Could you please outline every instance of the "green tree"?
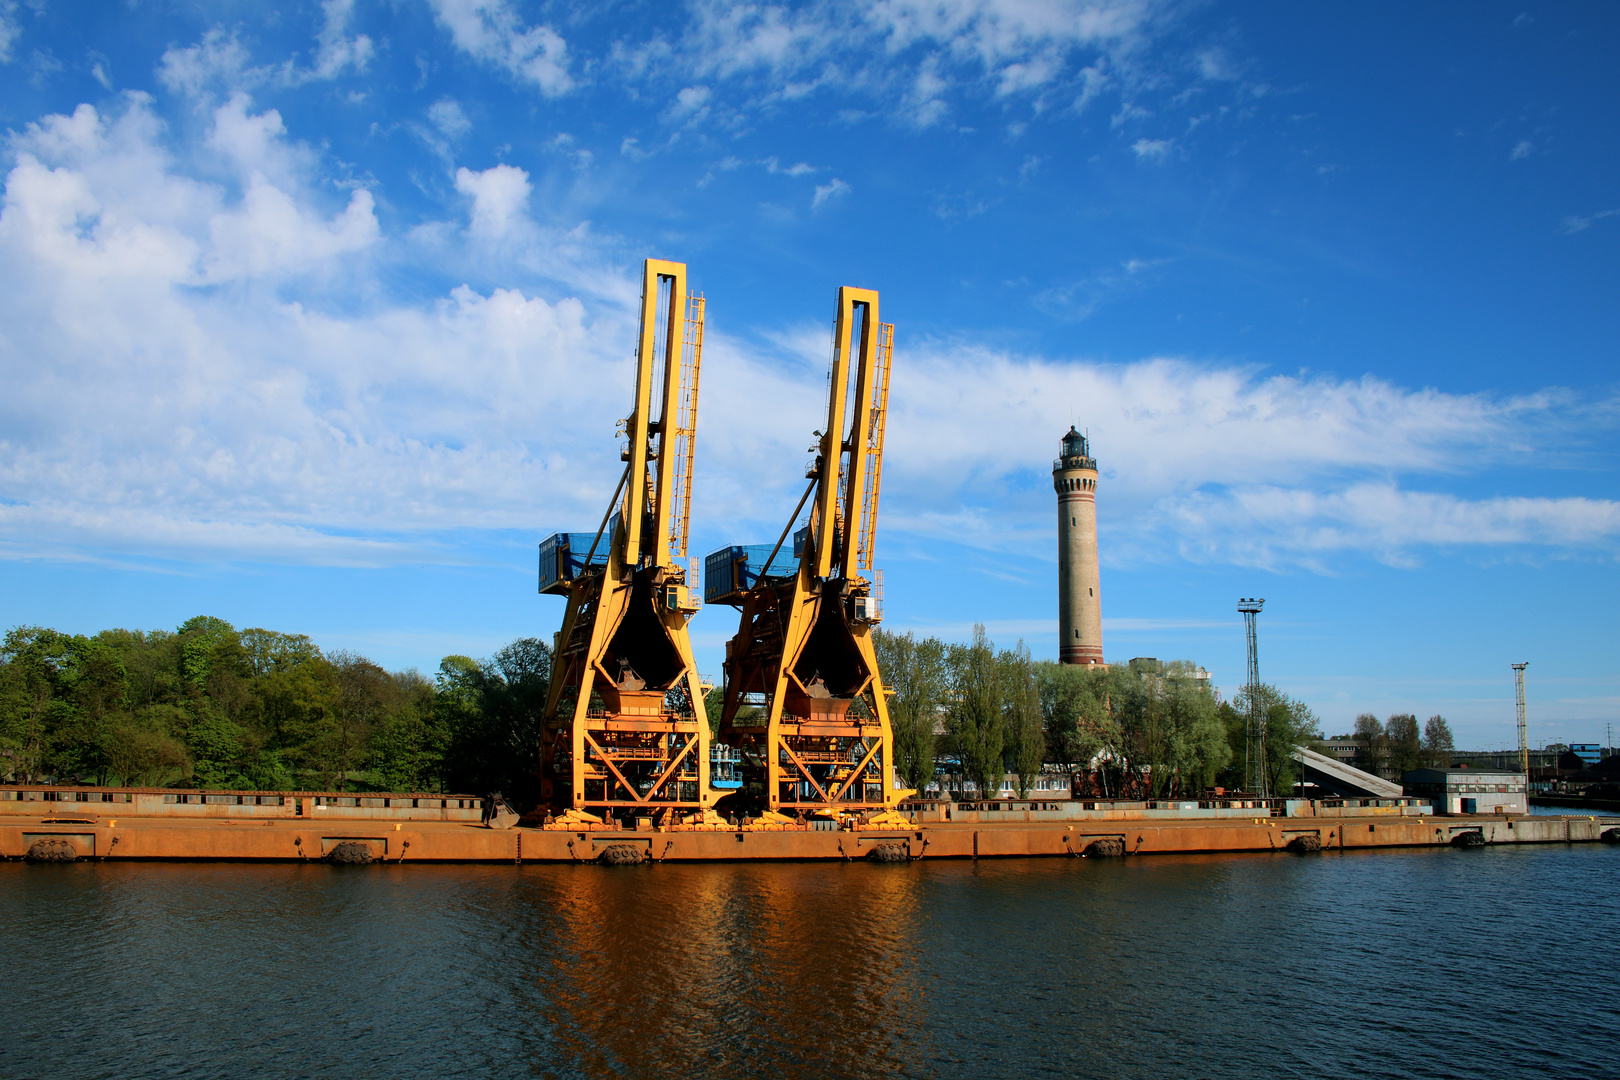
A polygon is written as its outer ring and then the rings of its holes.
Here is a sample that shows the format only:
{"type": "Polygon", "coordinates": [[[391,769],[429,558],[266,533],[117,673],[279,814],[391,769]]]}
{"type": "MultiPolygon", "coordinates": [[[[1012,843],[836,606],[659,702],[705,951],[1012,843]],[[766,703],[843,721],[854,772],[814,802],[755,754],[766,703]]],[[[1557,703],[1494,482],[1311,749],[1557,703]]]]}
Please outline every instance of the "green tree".
{"type": "Polygon", "coordinates": [[[251,769],[255,755],[249,752],[251,744],[245,728],[205,702],[198,713],[186,727],[186,738],[193,761],[193,783],[200,788],[249,788],[244,776],[251,769]]]}
{"type": "Polygon", "coordinates": [[[551,649],[538,639],[520,639],[503,648],[492,660],[482,663],[465,656],[450,656],[442,660],[436,686],[436,712],[445,734],[445,778],[450,789],[481,794],[497,789],[522,801],[535,784],[540,752],[541,719],[550,685],[551,649]]]}
{"type": "Polygon", "coordinates": [[[950,697],[946,726],[950,745],[965,776],[976,784],[983,799],[994,799],[999,791],[1004,772],[1005,721],[996,653],[981,624],[975,624],[971,642],[965,645],[951,645],[947,651],[950,697]]]}
{"type": "Polygon", "coordinates": [[[1100,750],[1118,743],[1119,733],[1109,708],[1107,672],[1096,667],[1041,661],[1034,666],[1042,710],[1049,758],[1074,770],[1086,770],[1100,750]]]}
{"type": "Polygon", "coordinates": [[[335,783],[343,760],[339,713],[339,687],[336,667],[324,657],[320,656],[283,668],[273,669],[256,683],[262,710],[262,722],[267,744],[279,750],[290,766],[307,774],[305,782],[317,789],[330,790],[335,783]]]}
{"type": "Polygon", "coordinates": [[[275,671],[284,671],[321,658],[321,652],[307,636],[281,633],[260,628],[249,628],[240,633],[239,640],[248,663],[256,677],[263,677],[275,671]]]}
{"type": "Polygon", "coordinates": [[[1107,695],[1118,734],[1116,743],[1109,749],[1123,780],[1133,783],[1146,796],[1153,797],[1168,774],[1169,745],[1157,696],[1143,671],[1115,666],[1107,674],[1107,695]]]}
{"type": "MultiPolygon", "coordinates": [[[[1308,705],[1283,693],[1271,684],[1261,684],[1256,695],[1265,718],[1266,730],[1265,748],[1268,788],[1274,797],[1286,797],[1291,791],[1300,774],[1299,764],[1292,758],[1296,746],[1317,746],[1323,738],[1317,717],[1308,705]]],[[[1248,788],[1246,769],[1247,757],[1248,693],[1246,688],[1233,698],[1231,706],[1222,706],[1220,713],[1228,730],[1232,764],[1228,772],[1233,787],[1248,788]]]]}
{"type": "Polygon", "coordinates": [[[1024,800],[1045,764],[1046,745],[1041,701],[1033,662],[1025,644],[1020,640],[1014,649],[1001,652],[997,658],[999,693],[1003,709],[1005,738],[1004,765],[1016,776],[1017,796],[1024,800]]]}
{"type": "Polygon", "coordinates": [[[1365,713],[1356,716],[1352,737],[1356,745],[1356,766],[1375,775],[1383,775],[1388,755],[1388,742],[1382,722],[1373,714],[1365,713]]]}
{"type": "Polygon", "coordinates": [[[524,803],[537,798],[542,734],[542,720],[549,691],[552,668],[552,652],[548,645],[538,638],[519,638],[497,652],[488,670],[498,677],[486,683],[484,709],[489,721],[489,740],[500,756],[491,761],[488,776],[495,788],[524,803]]]}
{"type": "Polygon", "coordinates": [[[1385,734],[1389,747],[1389,766],[1394,775],[1401,778],[1406,772],[1421,766],[1423,758],[1423,749],[1417,718],[1411,714],[1396,714],[1389,717],[1385,725],[1385,734]]]}
{"type": "Polygon", "coordinates": [[[436,722],[433,683],[413,668],[390,676],[401,697],[399,705],[384,716],[373,733],[369,749],[378,785],[384,790],[405,791],[442,790],[444,739],[442,728],[436,722]]]}
{"type": "Polygon", "coordinates": [[[926,787],[935,774],[935,725],[947,692],[946,648],[937,637],[918,639],[910,631],[898,635],[879,629],[873,636],[873,643],[885,688],[889,692],[888,709],[893,735],[896,770],[903,784],[919,791],[926,787]]]}
{"type": "Polygon", "coordinates": [[[1271,774],[1270,790],[1280,797],[1283,793],[1291,792],[1302,774],[1299,764],[1293,757],[1294,749],[1299,746],[1310,746],[1320,742],[1323,737],[1318,719],[1312,709],[1303,702],[1281,694],[1281,700],[1268,710],[1267,764],[1271,774]]]}
{"type": "Polygon", "coordinates": [[[336,723],[329,737],[332,743],[331,752],[337,771],[337,791],[347,790],[351,772],[363,770],[368,756],[368,748],[374,728],[387,716],[399,711],[403,704],[404,692],[381,667],[349,651],[338,651],[329,657],[336,670],[336,723]]]}
{"type": "Polygon", "coordinates": [[[1232,750],[1208,679],[1197,677],[1202,670],[1188,661],[1170,661],[1161,670],[1157,688],[1162,700],[1165,720],[1170,732],[1170,760],[1178,795],[1196,795],[1212,785],[1217,775],[1228,766],[1232,750]]]}
{"type": "Polygon", "coordinates": [[[38,782],[50,766],[50,742],[62,713],[69,707],[61,698],[62,675],[71,660],[71,638],[43,627],[17,627],[8,632],[0,651],[0,752],[6,756],[7,772],[21,782],[38,782]]]}
{"type": "Polygon", "coordinates": [[[1446,767],[1450,765],[1454,749],[1452,732],[1447,721],[1441,715],[1433,715],[1425,722],[1422,744],[1425,764],[1434,767],[1446,767]]]}
{"type": "MultiPolygon", "coordinates": [[[[193,774],[193,763],[184,745],[170,735],[133,720],[114,725],[108,759],[108,769],[111,783],[122,786],[153,787],[165,786],[175,779],[193,774]]],[[[272,784],[267,790],[277,790],[272,784]]]]}

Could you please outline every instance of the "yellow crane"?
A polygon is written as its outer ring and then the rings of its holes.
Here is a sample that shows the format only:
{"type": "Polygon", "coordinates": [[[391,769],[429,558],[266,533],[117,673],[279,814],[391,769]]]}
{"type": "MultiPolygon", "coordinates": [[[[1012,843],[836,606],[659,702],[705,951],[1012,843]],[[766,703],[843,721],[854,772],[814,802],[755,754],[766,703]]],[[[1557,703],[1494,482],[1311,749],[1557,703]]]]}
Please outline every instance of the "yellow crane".
{"type": "Polygon", "coordinates": [[[686,563],[704,313],[703,297],[688,296],[685,264],[649,259],[644,266],[634,408],[623,424],[625,468],[597,533],[557,533],[541,544],[540,592],[568,597],[563,624],[555,639],[552,682],[542,722],[541,797],[550,807],[618,817],[704,808],[714,801],[709,782],[710,731],[686,625],[697,607],[686,563]]]}
{"type": "Polygon", "coordinates": [[[881,615],[881,574],[872,568],[894,326],[880,322],[878,292],[844,286],[838,293],[826,422],[807,476],[811,481],[776,545],[732,546],[708,555],[705,568],[707,599],[740,607],[740,628],[727,646],[720,740],[739,750],[744,778],[762,785],[768,809],[779,813],[861,811],[893,807],[907,792],[894,789],[892,732],[871,634],[881,615]],[[808,501],[811,507],[808,525],[795,533],[792,560],[781,551],[808,501]]]}

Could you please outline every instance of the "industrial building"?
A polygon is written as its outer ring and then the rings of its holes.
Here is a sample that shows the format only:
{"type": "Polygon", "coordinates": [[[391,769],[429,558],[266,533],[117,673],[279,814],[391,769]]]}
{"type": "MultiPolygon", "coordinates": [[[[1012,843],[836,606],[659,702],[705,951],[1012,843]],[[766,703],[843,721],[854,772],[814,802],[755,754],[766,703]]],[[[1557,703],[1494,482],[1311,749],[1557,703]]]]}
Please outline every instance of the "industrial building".
{"type": "Polygon", "coordinates": [[[1528,814],[1527,776],[1524,772],[1461,768],[1421,768],[1406,772],[1402,778],[1406,794],[1427,797],[1436,813],[1469,815],[1503,813],[1528,814]]]}

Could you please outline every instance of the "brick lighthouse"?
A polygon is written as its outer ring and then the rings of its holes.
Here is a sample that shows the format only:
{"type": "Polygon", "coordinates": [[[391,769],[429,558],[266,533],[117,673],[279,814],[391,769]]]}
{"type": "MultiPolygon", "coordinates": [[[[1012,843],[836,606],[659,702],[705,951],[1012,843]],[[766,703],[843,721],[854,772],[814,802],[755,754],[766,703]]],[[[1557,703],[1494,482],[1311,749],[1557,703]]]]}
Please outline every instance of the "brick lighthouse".
{"type": "Polygon", "coordinates": [[[1096,665],[1103,664],[1100,606],[1100,591],[1095,499],[1098,475],[1096,462],[1090,455],[1087,437],[1072,427],[1061,441],[1061,456],[1054,462],[1053,473],[1059,513],[1059,612],[1060,630],[1059,659],[1065,664],[1096,665]]]}

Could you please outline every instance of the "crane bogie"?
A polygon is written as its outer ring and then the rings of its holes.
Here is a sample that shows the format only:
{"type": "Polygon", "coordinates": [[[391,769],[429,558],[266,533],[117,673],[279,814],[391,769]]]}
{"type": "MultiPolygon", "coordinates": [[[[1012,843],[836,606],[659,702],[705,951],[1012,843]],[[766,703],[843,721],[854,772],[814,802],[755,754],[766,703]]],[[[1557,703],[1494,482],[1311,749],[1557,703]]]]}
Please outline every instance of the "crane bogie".
{"type": "Polygon", "coordinates": [[[650,259],[645,262],[634,410],[623,423],[625,470],[597,533],[557,533],[541,545],[540,591],[569,598],[563,624],[555,639],[552,683],[542,720],[541,799],[553,809],[575,809],[615,816],[638,816],[661,810],[697,811],[709,806],[718,794],[709,788],[710,740],[702,686],[687,634],[687,622],[696,609],[686,555],[704,308],[702,297],[687,298],[685,264],[650,259]]]}

